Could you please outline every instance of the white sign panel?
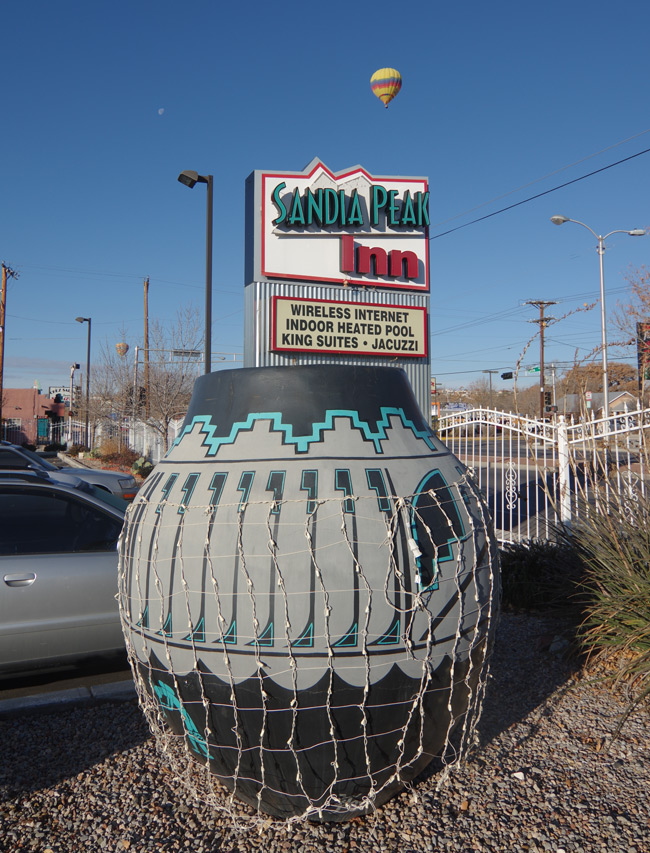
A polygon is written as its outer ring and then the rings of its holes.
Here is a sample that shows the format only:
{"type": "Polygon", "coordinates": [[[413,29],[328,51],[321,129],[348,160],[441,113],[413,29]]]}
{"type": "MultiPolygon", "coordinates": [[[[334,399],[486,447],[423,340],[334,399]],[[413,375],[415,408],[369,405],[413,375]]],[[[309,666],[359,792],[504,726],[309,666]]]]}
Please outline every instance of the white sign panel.
{"type": "MultiPolygon", "coordinates": [[[[48,391],[48,395],[50,399],[54,399],[58,393],[59,394],[63,403],[68,406],[70,406],[70,385],[66,386],[49,386],[48,391]]],[[[75,401],[76,403],[80,390],[78,386],[75,386],[74,391],[75,401]]]]}
{"type": "Polygon", "coordinates": [[[391,306],[276,296],[273,300],[271,349],[275,351],[354,354],[363,355],[417,357],[425,358],[427,354],[427,317],[425,308],[401,306],[391,306]]]}
{"type": "Polygon", "coordinates": [[[359,166],[335,174],[316,158],[303,172],[255,172],[249,180],[248,225],[249,232],[256,234],[254,261],[247,260],[247,283],[254,280],[319,282],[425,291],[429,290],[428,213],[429,198],[428,181],[424,178],[392,177],[375,177],[359,166]]]}

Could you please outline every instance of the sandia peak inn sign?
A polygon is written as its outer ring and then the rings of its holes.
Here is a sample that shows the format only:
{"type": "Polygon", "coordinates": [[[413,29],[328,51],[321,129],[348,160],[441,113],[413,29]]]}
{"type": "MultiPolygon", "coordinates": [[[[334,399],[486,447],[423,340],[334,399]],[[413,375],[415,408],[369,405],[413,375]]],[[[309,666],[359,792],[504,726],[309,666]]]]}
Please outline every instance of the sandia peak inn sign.
{"type": "Polygon", "coordinates": [[[254,171],[247,180],[247,242],[246,284],[257,281],[311,282],[338,285],[370,286],[400,290],[429,291],[428,231],[429,221],[429,192],[426,178],[373,176],[359,165],[337,173],[331,171],[316,158],[301,172],[254,171]]]}
{"type": "Polygon", "coordinates": [[[334,172],[317,158],[301,171],[253,171],[246,180],[246,238],[244,367],[350,364],[399,368],[406,373],[421,410],[428,417],[431,410],[429,336],[429,185],[425,177],[377,176],[358,166],[334,172]]]}

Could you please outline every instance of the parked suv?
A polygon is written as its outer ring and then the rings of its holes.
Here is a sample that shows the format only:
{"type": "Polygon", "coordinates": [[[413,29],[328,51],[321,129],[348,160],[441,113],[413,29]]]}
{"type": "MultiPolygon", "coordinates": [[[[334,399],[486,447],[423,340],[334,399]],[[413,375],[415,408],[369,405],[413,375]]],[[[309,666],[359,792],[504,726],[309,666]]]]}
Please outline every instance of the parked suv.
{"type": "Polygon", "coordinates": [[[124,644],[116,595],[118,586],[117,545],[127,504],[112,494],[79,480],[62,483],[46,472],[24,469],[11,471],[0,470],[0,672],[22,671],[37,666],[60,664],[89,656],[124,653],[124,644]]]}
{"type": "Polygon", "coordinates": [[[7,441],[0,441],[0,470],[14,470],[29,469],[45,471],[55,476],[57,480],[64,482],[84,481],[128,501],[133,500],[138,489],[137,483],[132,475],[117,472],[84,468],[73,468],[69,466],[59,468],[35,452],[7,441]]]}

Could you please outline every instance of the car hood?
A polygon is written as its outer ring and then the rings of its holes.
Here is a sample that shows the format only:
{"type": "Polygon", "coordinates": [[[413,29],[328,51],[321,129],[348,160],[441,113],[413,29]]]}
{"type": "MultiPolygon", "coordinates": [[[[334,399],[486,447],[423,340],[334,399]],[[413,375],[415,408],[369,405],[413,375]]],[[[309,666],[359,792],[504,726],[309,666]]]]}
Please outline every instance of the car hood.
{"type": "Polygon", "coordinates": [[[130,473],[124,472],[118,472],[94,469],[80,468],[60,468],[55,476],[67,479],[78,478],[93,483],[115,483],[128,480],[135,482],[134,478],[130,473]]]}

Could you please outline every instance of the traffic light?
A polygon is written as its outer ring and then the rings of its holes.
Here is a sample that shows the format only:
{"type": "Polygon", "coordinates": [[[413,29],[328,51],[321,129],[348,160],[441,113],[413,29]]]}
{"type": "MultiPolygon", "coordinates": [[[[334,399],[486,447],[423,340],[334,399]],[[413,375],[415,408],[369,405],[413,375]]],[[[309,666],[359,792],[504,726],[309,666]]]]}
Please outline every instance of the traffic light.
{"type": "Polygon", "coordinates": [[[508,379],[512,379],[513,377],[513,372],[508,371],[510,372],[505,372],[501,374],[501,378],[505,380],[508,379]]]}

